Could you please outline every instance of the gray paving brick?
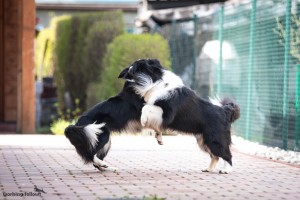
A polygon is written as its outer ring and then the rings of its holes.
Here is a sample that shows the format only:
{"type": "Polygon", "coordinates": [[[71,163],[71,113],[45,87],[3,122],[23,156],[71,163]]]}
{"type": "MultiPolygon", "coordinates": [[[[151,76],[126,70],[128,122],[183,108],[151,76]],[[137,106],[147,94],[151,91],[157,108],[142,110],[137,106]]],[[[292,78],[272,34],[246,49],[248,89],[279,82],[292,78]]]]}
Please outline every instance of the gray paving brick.
{"type": "MultiPolygon", "coordinates": [[[[218,174],[218,170],[212,173],[204,173],[200,170],[208,166],[209,156],[201,152],[198,148],[193,137],[175,136],[164,137],[164,145],[159,147],[153,137],[135,136],[113,136],[112,141],[112,148],[106,159],[107,163],[118,168],[118,172],[106,171],[101,172],[94,169],[92,165],[84,165],[67,139],[63,136],[7,135],[0,135],[0,199],[23,199],[19,197],[3,197],[4,193],[34,192],[34,185],[46,191],[34,199],[107,199],[111,200],[122,199],[140,199],[156,196],[160,198],[173,199],[270,199],[300,199],[300,168],[298,167],[263,159],[233,151],[233,160],[234,170],[232,174],[224,175],[218,174]],[[29,141],[41,141],[37,144],[29,141]],[[22,140],[27,142],[22,144],[22,140]]],[[[223,162],[216,167],[221,168],[223,162]]]]}

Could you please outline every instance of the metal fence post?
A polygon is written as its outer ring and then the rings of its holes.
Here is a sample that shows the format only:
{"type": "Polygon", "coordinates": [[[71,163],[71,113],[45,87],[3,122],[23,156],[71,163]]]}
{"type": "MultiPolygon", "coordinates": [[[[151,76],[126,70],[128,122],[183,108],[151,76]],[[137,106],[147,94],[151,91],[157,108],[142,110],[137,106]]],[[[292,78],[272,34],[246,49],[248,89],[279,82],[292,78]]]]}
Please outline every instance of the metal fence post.
{"type": "Polygon", "coordinates": [[[251,115],[250,117],[251,112],[252,88],[253,68],[254,50],[255,38],[254,33],[255,35],[255,30],[256,10],[256,0],[252,0],[251,20],[250,29],[249,49],[249,63],[248,82],[247,102],[246,125],[246,128],[245,139],[248,139],[247,140],[251,138],[250,127],[251,119],[250,121],[251,115]]]}
{"type": "Polygon", "coordinates": [[[287,0],[286,3],[286,11],[285,30],[285,43],[284,64],[284,68],[283,87],[283,107],[282,120],[283,118],[282,127],[282,147],[283,149],[287,149],[287,145],[288,127],[288,114],[287,116],[288,110],[288,98],[287,100],[288,92],[288,81],[289,69],[290,49],[290,31],[291,11],[291,0],[287,0]]]}
{"type": "Polygon", "coordinates": [[[196,70],[197,60],[197,40],[198,24],[198,16],[196,15],[195,14],[193,18],[194,26],[194,36],[193,41],[194,39],[193,44],[193,72],[192,85],[192,89],[195,89],[195,81],[196,77],[195,79],[196,73],[195,75],[196,70]]]}
{"type": "Polygon", "coordinates": [[[219,63],[217,71],[217,94],[220,95],[221,91],[222,81],[222,77],[223,59],[223,33],[224,15],[224,5],[222,5],[219,12],[219,32],[218,39],[220,44],[219,55],[219,63]]]}
{"type": "Polygon", "coordinates": [[[300,114],[300,81],[300,64],[297,64],[296,67],[296,81],[295,98],[295,112],[296,110],[295,119],[295,146],[294,150],[297,151],[299,151],[299,138],[300,126],[299,122],[300,114]]]}
{"type": "MultiPolygon", "coordinates": [[[[178,69],[177,68],[176,66],[175,68],[177,60],[176,59],[176,21],[174,18],[172,21],[172,29],[171,27],[172,32],[171,45],[170,43],[171,48],[172,64],[172,68],[174,72],[174,68],[178,69]]],[[[175,72],[176,74],[176,71],[175,72]]]]}

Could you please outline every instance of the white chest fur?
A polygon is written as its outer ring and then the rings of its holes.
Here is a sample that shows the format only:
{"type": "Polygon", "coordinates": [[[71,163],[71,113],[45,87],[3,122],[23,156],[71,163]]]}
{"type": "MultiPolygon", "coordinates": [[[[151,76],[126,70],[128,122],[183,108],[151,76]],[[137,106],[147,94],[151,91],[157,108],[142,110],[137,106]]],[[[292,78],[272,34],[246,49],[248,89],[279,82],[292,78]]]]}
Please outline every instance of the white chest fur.
{"type": "Polygon", "coordinates": [[[146,92],[144,96],[144,100],[145,100],[147,104],[154,104],[156,100],[162,99],[166,99],[171,97],[172,95],[172,91],[177,88],[183,87],[184,85],[180,77],[179,77],[175,74],[169,71],[165,70],[161,81],[158,82],[153,84],[153,87],[146,92]]]}

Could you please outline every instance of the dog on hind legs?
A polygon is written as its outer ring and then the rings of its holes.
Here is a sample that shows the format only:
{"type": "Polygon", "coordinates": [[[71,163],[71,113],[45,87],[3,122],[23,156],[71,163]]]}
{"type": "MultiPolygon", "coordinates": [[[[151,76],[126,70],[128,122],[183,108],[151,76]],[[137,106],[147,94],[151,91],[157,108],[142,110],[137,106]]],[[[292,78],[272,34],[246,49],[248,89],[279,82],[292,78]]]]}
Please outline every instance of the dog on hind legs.
{"type": "MultiPolygon", "coordinates": [[[[118,132],[126,132],[133,133],[140,132],[143,128],[140,122],[141,112],[142,108],[145,103],[143,98],[135,92],[134,87],[135,83],[133,83],[129,80],[126,80],[124,84],[123,88],[119,94],[95,105],[84,113],[78,120],[75,125],[68,126],[65,130],[65,135],[69,140],[85,163],[93,163],[95,167],[101,170],[107,169],[109,167],[107,163],[103,161],[110,149],[111,143],[110,135],[111,131],[118,132]]],[[[161,133],[156,132],[155,136],[157,140],[158,144],[163,144],[162,140],[161,133]]]]}
{"type": "Polygon", "coordinates": [[[171,130],[188,134],[194,135],[197,141],[199,147],[210,155],[211,159],[209,167],[201,171],[204,172],[213,172],[220,157],[224,160],[224,168],[218,172],[226,174],[232,172],[232,155],[230,150],[231,140],[231,124],[240,117],[240,109],[237,103],[230,98],[226,98],[208,101],[196,95],[196,93],[189,88],[184,86],[181,79],[173,73],[163,68],[158,60],[154,59],[140,59],[122,71],[119,77],[130,81],[133,85],[135,92],[145,99],[146,104],[142,109],[141,122],[142,126],[154,129],[158,131],[171,130]]]}

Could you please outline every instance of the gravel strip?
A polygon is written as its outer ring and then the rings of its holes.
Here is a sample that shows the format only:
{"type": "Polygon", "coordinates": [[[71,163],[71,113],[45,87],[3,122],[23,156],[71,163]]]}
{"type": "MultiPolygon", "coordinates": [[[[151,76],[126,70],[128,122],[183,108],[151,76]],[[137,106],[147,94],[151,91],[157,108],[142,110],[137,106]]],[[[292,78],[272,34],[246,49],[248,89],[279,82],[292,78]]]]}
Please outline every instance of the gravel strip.
{"type": "Polygon", "coordinates": [[[232,147],[243,153],[244,153],[261,157],[269,159],[281,161],[300,166],[300,152],[292,151],[288,150],[284,150],[277,147],[270,147],[259,144],[256,142],[251,142],[237,136],[232,136],[232,140],[233,144],[232,147]]]}

